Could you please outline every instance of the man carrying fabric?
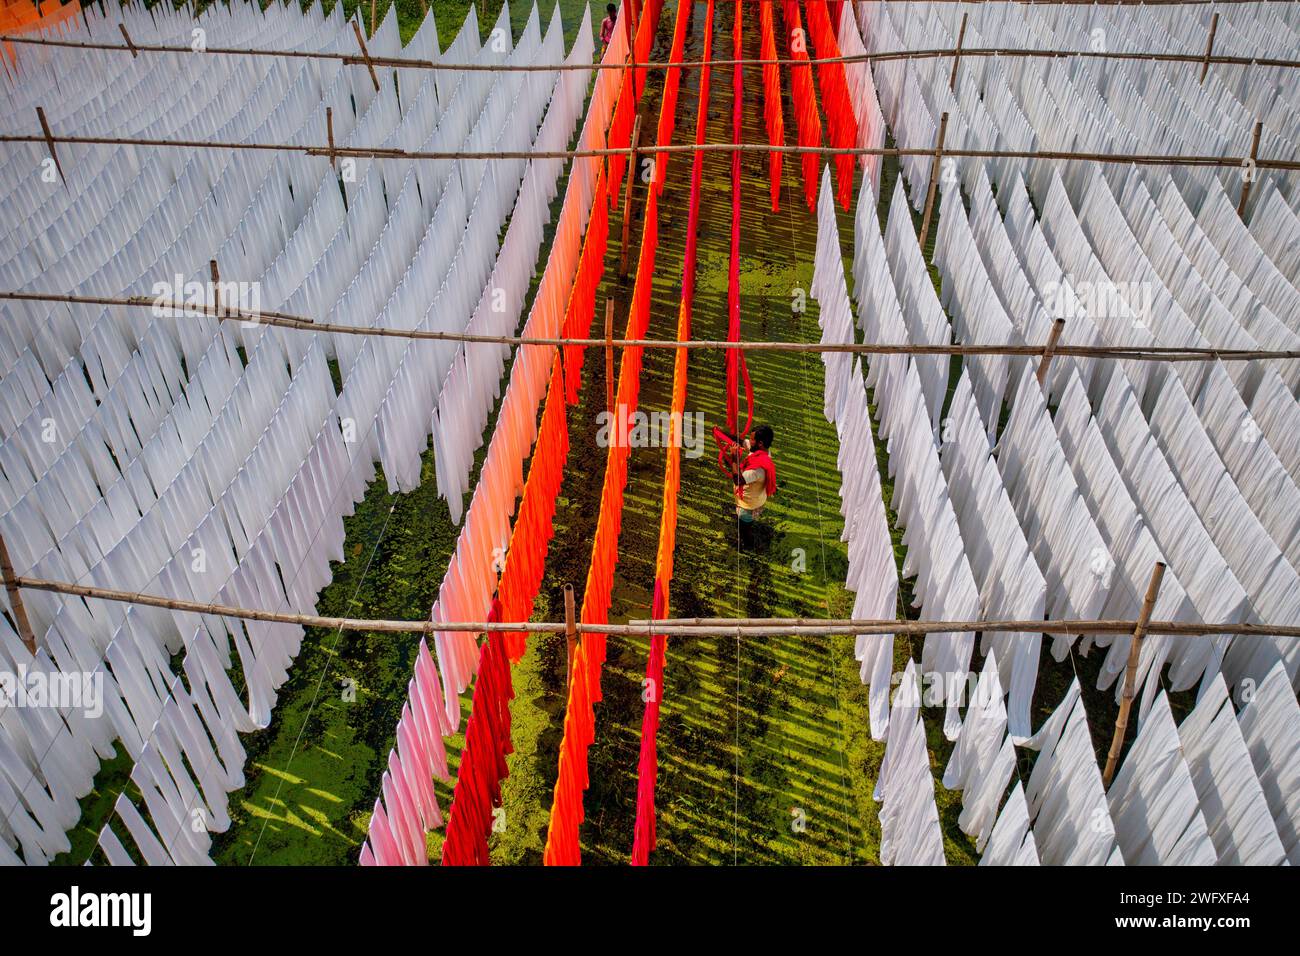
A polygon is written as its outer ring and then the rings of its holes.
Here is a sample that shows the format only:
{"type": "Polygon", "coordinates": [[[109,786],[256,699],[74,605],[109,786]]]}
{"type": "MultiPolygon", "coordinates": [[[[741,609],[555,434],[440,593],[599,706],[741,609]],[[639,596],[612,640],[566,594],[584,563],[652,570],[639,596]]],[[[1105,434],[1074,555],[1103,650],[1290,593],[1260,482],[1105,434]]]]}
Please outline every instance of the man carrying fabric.
{"type": "Polygon", "coordinates": [[[754,527],[767,501],[777,491],[775,467],[769,452],[775,434],[770,425],[759,425],[751,437],[738,442],[731,436],[719,429],[714,430],[721,449],[718,462],[733,479],[736,515],[739,525],[742,546],[749,547],[754,544],[754,527]]]}

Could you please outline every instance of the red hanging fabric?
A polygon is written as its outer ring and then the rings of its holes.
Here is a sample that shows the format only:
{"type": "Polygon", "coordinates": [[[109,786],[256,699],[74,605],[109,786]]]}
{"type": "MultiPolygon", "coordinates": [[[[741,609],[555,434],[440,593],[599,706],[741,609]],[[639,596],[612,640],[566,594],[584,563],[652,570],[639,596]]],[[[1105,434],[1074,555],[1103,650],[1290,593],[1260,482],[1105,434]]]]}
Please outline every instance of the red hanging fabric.
{"type": "MultiPolygon", "coordinates": [[[[728,280],[728,341],[740,342],[739,266],[741,161],[739,149],[734,149],[731,158],[731,177],[732,195],[730,253],[728,280]]],[[[743,114],[743,72],[739,61],[743,58],[741,0],[736,0],[733,23],[733,108],[732,124],[733,145],[739,146],[741,141],[743,114]]],[[[744,357],[740,349],[729,349],[726,356],[726,416],[729,429],[735,434],[738,417],[738,397],[737,393],[739,374],[744,364],[744,357]]],[[[752,397],[747,409],[746,433],[752,423],[752,397]]],[[[744,376],[748,384],[747,368],[744,376]]]]}
{"type": "MultiPolygon", "coordinates": [[[[857,144],[858,130],[843,63],[818,63],[818,80],[821,88],[822,104],[827,117],[831,145],[836,148],[854,148],[857,144]]],[[[808,22],[817,59],[839,58],[841,53],[827,8],[826,0],[807,0],[808,22]]],[[[842,209],[848,210],[851,201],[854,170],[856,158],[852,153],[841,153],[834,157],[838,201],[842,209]]],[[[835,22],[838,23],[838,9],[835,22]]]]}
{"type": "MultiPolygon", "coordinates": [[[[454,789],[443,849],[442,865],[489,865],[488,839],[493,823],[493,809],[501,805],[501,782],[508,774],[507,756],[512,752],[509,703],[513,698],[510,668],[505,652],[502,632],[489,632],[480,648],[480,661],[457,781],[454,789]]],[[[494,600],[488,620],[501,620],[501,605],[494,600]]]]}
{"type": "MultiPolygon", "coordinates": [[[[609,225],[609,208],[606,198],[607,185],[604,168],[598,172],[591,214],[574,283],[562,325],[562,338],[589,338],[596,303],[596,293],[603,275],[609,225]]],[[[564,359],[565,394],[569,404],[576,404],[580,386],[585,350],[582,346],[563,346],[564,359]]]]}
{"type": "MultiPolygon", "coordinates": [[[[665,475],[655,576],[652,617],[663,617],[667,615],[678,514],[678,496],[680,485],[680,448],[682,415],[685,408],[688,362],[688,351],[680,348],[675,355],[669,442],[666,452],[665,475]]],[[[657,727],[666,649],[665,639],[661,635],[652,637],[647,669],[647,682],[646,707],[643,720],[638,771],[637,811],[632,861],[633,865],[644,865],[654,844],[655,812],[655,791],[657,779],[657,727]]],[[[680,342],[690,339],[697,258],[697,241],[704,154],[697,151],[693,163],[677,335],[680,342]]],[[[701,84],[697,111],[696,144],[704,143],[707,133],[714,3],[709,0],[705,15],[704,64],[701,69],[701,84]]]]}
{"type": "MultiPolygon", "coordinates": [[[[680,84],[681,68],[674,65],[668,69],[661,101],[661,109],[657,133],[657,144],[664,147],[671,144],[676,122],[676,108],[680,84]]],[[[687,31],[694,4],[688,0],[678,0],[677,14],[673,39],[669,58],[671,63],[680,63],[684,55],[687,31]]],[[[653,181],[656,193],[662,194],[670,153],[659,153],[655,155],[653,181]]]]}
{"type": "MultiPolygon", "coordinates": [[[[647,664],[643,695],[646,701],[641,734],[641,745],[638,766],[637,813],[631,862],[634,866],[647,865],[649,853],[656,847],[656,820],[654,801],[658,767],[656,738],[659,720],[667,639],[662,635],[654,635],[651,639],[651,646],[647,664]]],[[[667,616],[666,600],[661,582],[656,581],[652,605],[652,618],[661,619],[667,616]]]]}
{"type": "MultiPolygon", "coordinates": [[[[764,108],[766,125],[770,144],[775,147],[784,146],[785,140],[781,91],[780,68],[776,62],[769,62],[762,67],[764,91],[764,108]]],[[[775,40],[773,14],[770,2],[759,3],[759,12],[761,36],[761,60],[774,61],[778,58],[775,40]]],[[[779,211],[779,202],[783,154],[776,149],[769,153],[771,204],[773,212],[779,211]]]]}
{"type": "MultiPolygon", "coordinates": [[[[822,143],[821,127],[807,50],[807,38],[802,26],[797,0],[784,0],[783,11],[790,55],[796,62],[790,69],[793,106],[798,128],[798,145],[805,147],[820,147],[822,143]]],[[[801,153],[801,163],[806,201],[810,212],[815,211],[818,182],[818,153],[801,153]]]]}

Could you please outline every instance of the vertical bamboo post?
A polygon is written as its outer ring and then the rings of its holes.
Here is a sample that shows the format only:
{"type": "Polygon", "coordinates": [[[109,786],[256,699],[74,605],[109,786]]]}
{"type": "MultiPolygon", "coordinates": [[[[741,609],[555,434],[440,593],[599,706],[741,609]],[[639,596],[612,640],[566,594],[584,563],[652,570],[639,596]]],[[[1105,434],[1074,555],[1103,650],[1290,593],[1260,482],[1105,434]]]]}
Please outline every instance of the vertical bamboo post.
{"type": "Polygon", "coordinates": [[[1217,27],[1219,20],[1219,13],[1214,11],[1209,28],[1207,44],[1200,74],[1200,82],[1203,84],[1206,78],[1210,64],[1209,62],[1212,55],[1217,27]]]}
{"type": "Polygon", "coordinates": [[[327,143],[328,141],[329,156],[332,169],[337,170],[337,158],[334,149],[335,145],[333,128],[332,113],[332,107],[327,106],[326,111],[327,143]]]}
{"type": "Polygon", "coordinates": [[[632,188],[637,169],[638,156],[637,149],[641,126],[641,117],[637,116],[632,130],[625,179],[625,192],[623,206],[623,216],[621,244],[620,277],[626,277],[628,273],[629,250],[632,209],[632,188]]]}
{"type": "Polygon", "coordinates": [[[565,584],[564,590],[566,632],[566,691],[571,684],[573,676],[573,664],[577,641],[577,637],[574,590],[571,584],[565,584]]]}
{"type": "Polygon", "coordinates": [[[1243,168],[1243,183],[1238,208],[1238,215],[1244,220],[1246,208],[1254,179],[1258,176],[1258,169],[1256,163],[1259,145],[1262,133],[1262,122],[1257,121],[1254,127],[1252,138],[1252,144],[1248,163],[1243,168]]]}
{"type": "Polygon", "coordinates": [[[35,638],[23,601],[4,538],[0,534],[0,570],[18,631],[19,636],[29,652],[35,656],[36,651],[35,638]]]}
{"type": "Polygon", "coordinates": [[[37,106],[36,110],[39,122],[51,157],[62,181],[67,185],[67,181],[62,169],[55,147],[55,141],[42,106],[37,106]]]}
{"type": "Polygon", "coordinates": [[[950,91],[955,92],[955,85],[957,78],[966,28],[968,14],[964,12],[962,16],[956,43],[949,84],[950,91]]]}
{"type": "Polygon", "coordinates": [[[213,301],[214,307],[219,321],[223,321],[225,316],[220,294],[220,279],[217,261],[213,258],[210,262],[210,274],[212,283],[213,301]]]}
{"type": "Polygon", "coordinates": [[[1050,363],[1065,325],[1065,318],[1058,318],[1054,322],[1048,336],[1036,375],[1038,383],[1041,387],[1045,383],[1050,363]]]}
{"type": "Polygon", "coordinates": [[[923,251],[928,239],[939,178],[940,168],[948,121],[948,114],[946,110],[942,115],[937,135],[930,173],[928,189],[920,238],[920,244],[923,251]]]}
{"type": "Polygon", "coordinates": [[[1103,786],[1108,788],[1113,780],[1126,732],[1133,699],[1136,692],[1136,675],[1140,657],[1140,648],[1155,605],[1166,565],[1162,562],[1155,563],[1131,641],[1119,710],[1103,776],[1103,786]]]}
{"type": "Polygon", "coordinates": [[[606,302],[605,323],[605,369],[607,400],[607,410],[612,417],[615,410],[615,391],[613,339],[614,319],[614,302],[612,298],[607,298],[606,302]]]}
{"type": "Polygon", "coordinates": [[[380,90],[380,86],[374,66],[369,54],[360,25],[357,19],[353,19],[352,24],[357,41],[363,58],[366,64],[376,92],[380,90]]]}
{"type": "Polygon", "coordinates": [[[370,7],[370,27],[369,32],[372,37],[374,36],[376,29],[376,12],[377,0],[371,0],[370,7]]]}

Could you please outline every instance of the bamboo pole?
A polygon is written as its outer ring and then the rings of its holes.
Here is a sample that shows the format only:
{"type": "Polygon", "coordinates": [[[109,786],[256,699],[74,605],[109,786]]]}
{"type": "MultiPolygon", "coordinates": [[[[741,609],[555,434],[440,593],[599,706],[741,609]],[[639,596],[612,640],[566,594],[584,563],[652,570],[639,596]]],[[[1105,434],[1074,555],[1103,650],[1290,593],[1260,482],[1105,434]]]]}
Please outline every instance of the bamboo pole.
{"type": "Polygon", "coordinates": [[[574,590],[571,584],[565,584],[564,589],[566,646],[566,690],[571,686],[573,677],[573,662],[577,644],[577,631],[574,590]]]}
{"type": "Polygon", "coordinates": [[[352,25],[356,39],[361,50],[361,54],[370,76],[376,92],[380,91],[380,85],[374,65],[367,48],[358,19],[352,19],[352,25]]]}
{"type": "MultiPolygon", "coordinates": [[[[1186,154],[1133,154],[1043,150],[999,150],[945,148],[943,155],[954,158],[1039,160],[1068,162],[1073,161],[1126,165],[1204,168],[1241,168],[1243,160],[1238,156],[1209,156],[1186,154]]],[[[429,151],[392,148],[335,146],[333,151],[337,156],[394,160],[509,160],[593,158],[627,154],[627,148],[598,148],[569,150],[471,151],[429,151]]],[[[796,144],[746,143],[639,145],[638,154],[675,154],[719,152],[813,154],[821,156],[934,156],[934,148],[801,146],[796,144]]],[[[331,151],[328,145],[309,145],[68,135],[52,137],[54,142],[72,145],[140,146],[144,147],[291,152],[328,157],[331,151]]],[[[1300,159],[1256,158],[1256,168],[1281,171],[1300,171],[1300,159]]],[[[43,134],[2,134],[0,143],[45,143],[43,134]]]]}
{"type": "Polygon", "coordinates": [[[1219,18],[1219,14],[1217,11],[1213,13],[1208,32],[1207,44],[1200,74],[1200,81],[1203,85],[1209,69],[1219,18]]]}
{"type": "Polygon", "coordinates": [[[0,535],[0,576],[2,576],[18,635],[27,649],[33,656],[36,652],[35,636],[26,611],[18,582],[3,535],[0,535]]]}
{"type": "Polygon", "coordinates": [[[954,92],[960,64],[963,43],[967,25],[968,16],[968,12],[963,12],[955,47],[951,72],[949,82],[950,91],[954,92]]]}
{"type": "Polygon", "coordinates": [[[625,175],[625,192],[623,204],[623,216],[621,242],[620,277],[626,277],[628,273],[630,234],[632,211],[632,190],[638,159],[638,151],[637,147],[641,128],[641,118],[638,114],[635,120],[629,145],[627,167],[625,175]]]}
{"type": "Polygon", "coordinates": [[[45,114],[42,107],[37,106],[36,110],[39,122],[43,132],[46,144],[61,181],[67,186],[67,181],[61,166],[55,146],[55,140],[45,114]]]}
{"type": "Polygon", "coordinates": [[[1054,321],[1049,333],[1036,374],[1038,384],[1042,387],[1045,383],[1051,360],[1054,354],[1065,325],[1065,319],[1059,318],[1054,321]]]}
{"type": "MultiPolygon", "coordinates": [[[[437,62],[420,58],[393,56],[366,57],[344,53],[256,48],[207,47],[204,52],[209,55],[329,60],[352,66],[376,66],[433,71],[475,72],[550,72],[623,70],[626,63],[501,64],[437,62]]],[[[1156,51],[1104,51],[1033,48],[964,47],[959,51],[962,58],[1083,59],[1162,63],[1292,69],[1300,68],[1300,59],[1224,55],[1185,54],[1156,51]]],[[[712,66],[756,68],[772,64],[779,66],[868,63],[951,58],[958,53],[955,47],[889,51],[803,59],[717,59],[709,61],[712,66]]],[[[0,42],[97,51],[143,53],[193,53],[191,46],[170,44],[115,44],[24,35],[0,35],[0,42]]],[[[703,60],[640,61],[637,66],[640,70],[699,69],[705,64],[703,60]]]]}
{"type": "Polygon", "coordinates": [[[1244,218],[1247,204],[1253,182],[1259,175],[1259,165],[1257,161],[1257,157],[1263,126],[1262,122],[1256,121],[1252,137],[1252,142],[1248,164],[1243,167],[1243,184],[1237,211],[1239,217],[1244,218]]]}
{"type": "Polygon", "coordinates": [[[371,0],[370,5],[370,27],[369,32],[372,38],[376,31],[376,10],[377,0],[371,0]]]}
{"type": "Polygon", "coordinates": [[[607,298],[605,316],[605,371],[607,406],[607,411],[611,417],[615,413],[616,390],[614,371],[614,341],[613,337],[614,319],[614,302],[612,298],[607,298]]]}
{"type": "MultiPolygon", "coordinates": [[[[990,355],[1043,356],[1045,345],[972,344],[927,345],[921,344],[762,341],[622,339],[506,336],[321,323],[304,316],[273,311],[253,312],[227,304],[224,317],[302,331],[436,341],[539,347],[569,346],[662,349],[744,350],[762,352],[794,352],[899,355],[990,355]]],[[[1161,347],[1056,345],[1052,356],[1170,362],[1287,360],[1300,359],[1300,350],[1263,350],[1165,346],[1161,347]]],[[[52,302],[90,305],[159,308],[159,303],[150,296],[115,297],[8,291],[0,291],[0,300],[52,302]]],[[[173,318],[221,318],[212,306],[161,304],[173,318]]]]}
{"type": "Polygon", "coordinates": [[[923,253],[927,242],[931,223],[934,203],[936,196],[948,120],[948,114],[946,110],[941,116],[931,163],[930,175],[924,214],[919,240],[923,253]]]}
{"type": "Polygon", "coordinates": [[[1121,701],[1103,777],[1103,786],[1108,789],[1114,777],[1127,729],[1133,699],[1136,692],[1136,676],[1140,658],[1140,649],[1155,606],[1166,565],[1162,562],[1155,562],[1146,594],[1131,639],[1121,701]]]}
{"type": "MultiPolygon", "coordinates": [[[[738,632],[749,637],[894,634],[899,635],[959,632],[1040,632],[1046,634],[1133,633],[1138,621],[1117,619],[1072,620],[918,621],[798,618],[785,619],[704,619],[633,621],[626,624],[575,624],[577,633],[645,637],[652,634],[691,637],[734,637],[738,632]]],[[[359,619],[259,610],[16,575],[13,583],[20,588],[238,619],[380,633],[492,632],[565,633],[568,625],[563,622],[489,622],[359,619]]],[[[1285,624],[1198,623],[1150,620],[1143,632],[1193,638],[1213,634],[1300,638],[1300,626],[1285,624]]]]}

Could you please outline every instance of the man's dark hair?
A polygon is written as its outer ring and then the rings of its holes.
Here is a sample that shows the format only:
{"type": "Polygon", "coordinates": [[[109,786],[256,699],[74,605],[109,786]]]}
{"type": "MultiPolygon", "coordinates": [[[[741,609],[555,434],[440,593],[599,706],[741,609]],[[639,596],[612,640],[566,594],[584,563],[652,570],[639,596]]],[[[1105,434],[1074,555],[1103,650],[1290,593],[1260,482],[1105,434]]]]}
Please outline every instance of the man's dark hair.
{"type": "Polygon", "coordinates": [[[753,439],[767,449],[771,447],[774,437],[774,433],[771,426],[764,424],[759,426],[753,431],[753,439]]]}
{"type": "Polygon", "coordinates": [[[617,14],[617,9],[616,5],[612,3],[608,3],[606,7],[607,13],[611,15],[611,16],[617,14]]]}

